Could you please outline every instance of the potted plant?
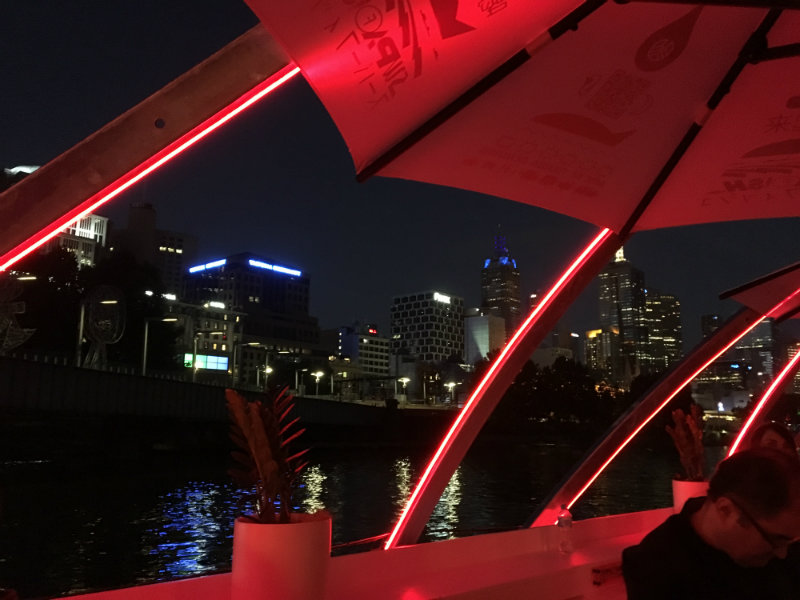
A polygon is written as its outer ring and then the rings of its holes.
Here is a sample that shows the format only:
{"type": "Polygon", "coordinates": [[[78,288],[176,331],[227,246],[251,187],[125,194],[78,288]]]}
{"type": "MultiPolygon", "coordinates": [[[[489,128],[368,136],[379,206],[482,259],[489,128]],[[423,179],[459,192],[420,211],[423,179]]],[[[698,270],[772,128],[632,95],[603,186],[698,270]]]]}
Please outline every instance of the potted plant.
{"type": "Polygon", "coordinates": [[[305,431],[297,426],[299,418],[292,418],[293,399],[285,388],[266,400],[251,402],[234,390],[226,390],[227,407],[231,421],[231,438],[236,448],[232,453],[234,464],[229,471],[234,481],[243,486],[254,486],[256,500],[254,514],[237,517],[234,526],[233,561],[231,585],[231,600],[248,600],[267,597],[296,600],[320,599],[324,596],[325,580],[330,553],[331,517],[325,512],[310,514],[293,512],[291,506],[292,495],[299,475],[307,463],[303,460],[306,450],[291,455],[288,445],[305,431]]]}
{"type": "Polygon", "coordinates": [[[667,425],[666,430],[672,439],[678,452],[684,473],[675,477],[672,482],[674,506],[675,512],[680,512],[687,498],[705,495],[707,488],[707,482],[705,478],[705,456],[703,442],[703,413],[699,405],[693,403],[688,413],[679,408],[672,412],[673,425],[667,425]]]}

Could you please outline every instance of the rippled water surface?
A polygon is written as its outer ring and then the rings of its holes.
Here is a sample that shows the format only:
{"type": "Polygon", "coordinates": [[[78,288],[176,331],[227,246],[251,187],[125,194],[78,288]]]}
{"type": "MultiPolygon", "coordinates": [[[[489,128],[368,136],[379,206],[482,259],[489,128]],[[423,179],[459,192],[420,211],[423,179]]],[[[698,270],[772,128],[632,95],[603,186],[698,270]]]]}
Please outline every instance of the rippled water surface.
{"type": "MultiPolygon", "coordinates": [[[[229,570],[233,519],[249,511],[246,494],[229,483],[222,463],[203,457],[181,456],[119,464],[108,461],[65,465],[56,460],[0,464],[0,587],[13,587],[24,597],[43,597],[114,588],[229,570]]],[[[496,443],[480,445],[471,451],[449,483],[426,528],[425,539],[430,540],[470,535],[482,531],[520,527],[534,507],[580,456],[566,445],[496,443]]],[[[389,531],[424,466],[428,452],[398,448],[354,448],[317,449],[295,501],[306,512],[325,508],[333,514],[333,542],[335,546],[389,531]]],[[[576,519],[670,505],[670,479],[676,465],[666,458],[644,451],[625,456],[602,477],[576,508],[576,519]]]]}

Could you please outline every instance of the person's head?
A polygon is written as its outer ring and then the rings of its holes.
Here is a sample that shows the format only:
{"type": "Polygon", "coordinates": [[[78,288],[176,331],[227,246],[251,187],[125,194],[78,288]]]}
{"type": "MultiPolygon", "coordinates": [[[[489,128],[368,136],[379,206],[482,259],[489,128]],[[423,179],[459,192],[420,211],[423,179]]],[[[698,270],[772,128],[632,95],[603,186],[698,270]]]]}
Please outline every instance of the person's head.
{"type": "Polygon", "coordinates": [[[800,537],[800,461],[782,452],[768,448],[756,448],[741,451],[719,464],[709,483],[707,503],[711,514],[714,545],[727,554],[739,565],[748,567],[763,566],[774,557],[785,557],[788,546],[800,537]]]}
{"type": "Polygon", "coordinates": [[[769,422],[761,425],[753,431],[750,435],[748,443],[748,448],[772,448],[797,457],[797,448],[792,433],[784,426],[779,423],[773,422],[769,422]]]}

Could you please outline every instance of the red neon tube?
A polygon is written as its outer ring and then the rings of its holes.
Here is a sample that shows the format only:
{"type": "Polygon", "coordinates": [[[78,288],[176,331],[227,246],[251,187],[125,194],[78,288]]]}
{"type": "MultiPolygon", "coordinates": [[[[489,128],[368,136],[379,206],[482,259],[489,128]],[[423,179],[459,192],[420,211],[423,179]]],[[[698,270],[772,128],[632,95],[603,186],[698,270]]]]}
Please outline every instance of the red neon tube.
{"type": "Polygon", "coordinates": [[[672,399],[678,393],[713,361],[723,354],[761,322],[765,318],[778,316],[784,312],[784,307],[795,299],[800,293],[800,287],[778,303],[760,319],[744,330],[727,345],[715,354],[692,374],[688,377],[660,404],[653,411],[617,448],[589,479],[586,483],[567,504],[567,508],[571,508],[575,503],[594,482],[597,478],[627,445],[672,399]]]}
{"type": "Polygon", "coordinates": [[[794,374],[797,368],[798,361],[800,361],[800,347],[798,351],[789,363],[781,371],[762,396],[743,427],[740,431],[734,443],[729,451],[728,457],[732,456],[737,450],[761,411],[768,405],[776,391],[782,388],[784,383],[787,378],[794,374]]]}
{"type": "Polygon", "coordinates": [[[452,444],[452,440],[458,435],[468,415],[473,411],[485,388],[498,370],[515,350],[522,335],[534,326],[539,316],[555,297],[570,281],[574,275],[593,253],[613,232],[606,228],[597,235],[565,271],[507,343],[467,401],[426,468],[394,528],[385,544],[383,549],[390,549],[395,546],[395,541],[408,522],[409,517],[415,508],[421,495],[427,486],[433,473],[440,465],[443,457],[452,444]]]}
{"type": "Polygon", "coordinates": [[[226,107],[210,117],[102,190],[92,196],[78,206],[44,228],[36,234],[1,257],[0,271],[4,271],[19,260],[55,236],[66,227],[104,204],[149,175],[211,133],[234,118],[284,84],[300,72],[300,68],[291,63],[272,76],[261,82],[226,107]]]}

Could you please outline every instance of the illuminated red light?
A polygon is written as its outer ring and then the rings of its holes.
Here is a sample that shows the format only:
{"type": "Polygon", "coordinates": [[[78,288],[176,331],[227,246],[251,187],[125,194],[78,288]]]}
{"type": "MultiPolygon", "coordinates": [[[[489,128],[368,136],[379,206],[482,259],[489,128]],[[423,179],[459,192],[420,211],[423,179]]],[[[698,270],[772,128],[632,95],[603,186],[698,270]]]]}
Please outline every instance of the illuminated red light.
{"type": "Polygon", "coordinates": [[[452,444],[452,440],[458,435],[467,416],[472,412],[482,396],[483,391],[499,369],[514,351],[521,336],[534,326],[540,314],[549,306],[553,299],[570,281],[575,274],[613,232],[606,228],[601,231],[589,244],[565,271],[519,328],[508,342],[471,395],[448,432],[444,437],[433,457],[427,466],[385,544],[383,549],[390,549],[396,546],[396,541],[405,528],[421,497],[428,485],[434,472],[440,465],[443,457],[452,444]]]}
{"type": "Polygon", "coordinates": [[[227,106],[173,142],[102,190],[92,196],[78,206],[44,228],[39,232],[0,257],[0,271],[4,271],[19,260],[42,245],[55,236],[64,228],[90,213],[149,175],[211,133],[228,122],[298,74],[301,70],[293,64],[289,64],[269,78],[261,82],[227,106]]]}
{"type": "Polygon", "coordinates": [[[786,379],[794,373],[800,360],[800,348],[792,359],[774,379],[772,383],[764,393],[744,425],[741,429],[735,441],[730,448],[728,456],[732,456],[737,450],[743,440],[746,436],[751,426],[761,412],[769,403],[777,390],[781,388],[786,379]]]}

